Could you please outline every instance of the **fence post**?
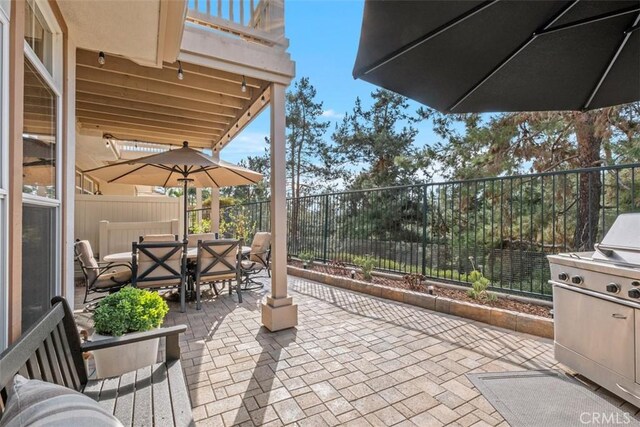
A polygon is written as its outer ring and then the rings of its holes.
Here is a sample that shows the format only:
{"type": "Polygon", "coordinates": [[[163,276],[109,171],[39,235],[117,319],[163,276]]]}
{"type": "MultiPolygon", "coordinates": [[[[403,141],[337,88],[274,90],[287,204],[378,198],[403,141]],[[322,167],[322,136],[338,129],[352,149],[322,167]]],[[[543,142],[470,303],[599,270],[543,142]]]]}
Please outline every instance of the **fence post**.
{"type": "Polygon", "coordinates": [[[262,209],[263,203],[262,201],[258,203],[259,207],[259,223],[258,230],[263,230],[262,223],[263,225],[262,218],[262,209]]]}
{"type": "Polygon", "coordinates": [[[423,195],[422,193],[423,199],[422,208],[423,212],[422,225],[422,255],[421,274],[426,277],[426,252],[427,240],[426,236],[427,228],[427,187],[426,183],[423,187],[423,195]]]}
{"type": "Polygon", "coordinates": [[[329,196],[328,194],[324,196],[324,219],[323,242],[323,260],[326,264],[328,253],[328,226],[329,204],[329,196]]]}

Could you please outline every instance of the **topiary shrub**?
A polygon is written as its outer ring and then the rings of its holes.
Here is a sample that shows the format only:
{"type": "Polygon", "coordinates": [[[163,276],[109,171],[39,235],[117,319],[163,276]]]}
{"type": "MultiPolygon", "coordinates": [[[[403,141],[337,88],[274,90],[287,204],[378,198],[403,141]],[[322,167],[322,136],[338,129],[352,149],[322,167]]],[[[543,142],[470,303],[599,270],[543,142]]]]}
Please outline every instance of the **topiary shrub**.
{"type": "Polygon", "coordinates": [[[98,304],[94,314],[94,324],[97,334],[119,336],[126,333],[147,331],[160,326],[169,310],[167,303],[158,293],[127,286],[101,300],[98,304]]]}

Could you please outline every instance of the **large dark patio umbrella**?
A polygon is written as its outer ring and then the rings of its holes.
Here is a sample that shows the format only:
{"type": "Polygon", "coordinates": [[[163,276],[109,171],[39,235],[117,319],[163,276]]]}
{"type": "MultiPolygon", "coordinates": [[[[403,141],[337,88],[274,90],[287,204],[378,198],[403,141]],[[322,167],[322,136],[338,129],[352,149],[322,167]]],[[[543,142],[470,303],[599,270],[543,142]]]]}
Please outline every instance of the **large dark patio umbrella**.
{"type": "Polygon", "coordinates": [[[111,183],[116,183],[170,187],[182,186],[184,190],[184,215],[183,219],[184,231],[184,240],[187,240],[187,193],[188,185],[199,187],[219,187],[243,185],[257,183],[262,179],[262,174],[222,161],[214,159],[201,151],[190,148],[185,140],[181,148],[109,165],[84,171],[84,173],[111,183]]]}
{"type": "Polygon", "coordinates": [[[640,100],[640,1],[394,1],[366,0],[359,49],[353,73],[355,77],[396,92],[444,112],[534,111],[553,110],[586,110],[632,102],[640,100]]]}

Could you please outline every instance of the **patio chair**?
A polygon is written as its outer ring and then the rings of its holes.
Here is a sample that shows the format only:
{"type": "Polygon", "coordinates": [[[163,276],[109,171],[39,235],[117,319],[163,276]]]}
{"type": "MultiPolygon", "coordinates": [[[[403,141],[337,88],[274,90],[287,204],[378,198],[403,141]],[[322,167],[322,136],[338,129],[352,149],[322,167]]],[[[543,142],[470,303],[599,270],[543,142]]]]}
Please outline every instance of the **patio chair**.
{"type": "Polygon", "coordinates": [[[180,293],[181,312],[185,312],[186,306],[186,261],[183,255],[186,250],[186,244],[182,242],[172,241],[153,242],[145,241],[140,243],[132,242],[132,285],[139,288],[154,289],[165,289],[178,288],[180,293]]]}
{"type": "Polygon", "coordinates": [[[198,246],[198,241],[200,240],[204,241],[217,240],[219,237],[218,233],[197,233],[195,234],[189,234],[188,237],[188,247],[190,248],[194,248],[198,246]]]}
{"type": "Polygon", "coordinates": [[[217,296],[219,291],[215,287],[216,282],[227,282],[229,285],[229,295],[232,295],[232,281],[236,281],[236,291],[238,295],[238,301],[242,304],[241,286],[241,273],[240,269],[242,240],[221,239],[205,241],[199,240],[197,243],[197,254],[195,271],[196,303],[196,307],[199,311],[201,307],[201,292],[200,288],[202,283],[210,284],[217,296]]]}
{"type": "Polygon", "coordinates": [[[241,270],[244,277],[243,284],[244,282],[243,290],[255,289],[264,287],[264,283],[259,282],[253,279],[253,277],[265,270],[270,278],[270,257],[271,233],[267,232],[257,232],[254,237],[251,246],[251,251],[247,260],[243,260],[241,264],[241,270]]]}
{"type": "Polygon", "coordinates": [[[139,236],[139,241],[140,243],[145,242],[159,242],[174,241],[178,241],[178,235],[170,234],[148,234],[144,236],[139,236]]]}
{"type": "MultiPolygon", "coordinates": [[[[131,282],[132,272],[131,267],[127,264],[99,262],[95,259],[90,242],[86,240],[76,240],[74,247],[75,257],[81,268],[86,283],[85,290],[85,294],[83,303],[87,303],[89,293],[112,293],[131,282]]],[[[94,298],[93,301],[100,298],[94,298]]]]}

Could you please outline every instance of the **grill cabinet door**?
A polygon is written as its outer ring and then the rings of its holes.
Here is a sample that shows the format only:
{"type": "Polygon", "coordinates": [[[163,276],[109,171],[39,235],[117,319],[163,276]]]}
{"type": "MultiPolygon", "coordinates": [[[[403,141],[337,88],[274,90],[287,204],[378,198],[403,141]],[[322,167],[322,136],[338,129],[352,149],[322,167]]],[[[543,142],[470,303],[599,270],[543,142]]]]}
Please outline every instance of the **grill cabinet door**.
{"type": "Polygon", "coordinates": [[[555,342],[627,378],[635,378],[635,335],[634,330],[635,324],[633,308],[555,286],[554,291],[554,304],[555,342]]]}

